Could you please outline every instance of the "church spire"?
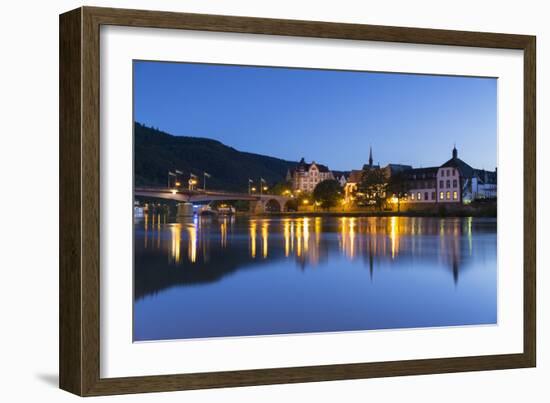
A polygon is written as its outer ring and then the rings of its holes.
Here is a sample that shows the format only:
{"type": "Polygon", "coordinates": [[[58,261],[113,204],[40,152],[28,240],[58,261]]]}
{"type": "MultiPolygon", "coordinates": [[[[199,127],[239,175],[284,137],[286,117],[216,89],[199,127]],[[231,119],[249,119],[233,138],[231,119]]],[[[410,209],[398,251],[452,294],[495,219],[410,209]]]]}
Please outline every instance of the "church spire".
{"type": "Polygon", "coordinates": [[[369,157],[369,165],[372,169],[373,164],[372,151],[372,146],[370,146],[369,157]]]}
{"type": "Polygon", "coordinates": [[[456,148],[456,144],[455,144],[452,151],[452,155],[453,159],[456,159],[458,156],[458,152],[456,148]]]}

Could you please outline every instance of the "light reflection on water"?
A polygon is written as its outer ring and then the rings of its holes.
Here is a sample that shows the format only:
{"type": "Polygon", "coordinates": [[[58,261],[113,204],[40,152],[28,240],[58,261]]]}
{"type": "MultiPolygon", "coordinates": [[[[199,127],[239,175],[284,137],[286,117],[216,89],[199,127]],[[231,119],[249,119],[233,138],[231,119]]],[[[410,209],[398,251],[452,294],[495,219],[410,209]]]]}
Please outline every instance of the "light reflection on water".
{"type": "Polygon", "coordinates": [[[165,215],[155,214],[135,223],[135,340],[143,340],[353,330],[496,323],[496,219],[396,217],[287,217],[267,218],[227,217],[191,218],[171,223],[165,215]]]}

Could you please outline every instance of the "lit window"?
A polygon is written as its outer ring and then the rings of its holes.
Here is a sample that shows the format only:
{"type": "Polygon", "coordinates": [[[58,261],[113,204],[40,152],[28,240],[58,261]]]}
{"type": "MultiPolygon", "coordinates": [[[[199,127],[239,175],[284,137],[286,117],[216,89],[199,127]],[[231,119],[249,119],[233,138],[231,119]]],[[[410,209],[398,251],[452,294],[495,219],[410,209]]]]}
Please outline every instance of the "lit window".
{"type": "Polygon", "coordinates": [[[457,191],[454,191],[453,194],[453,200],[458,200],[458,195],[457,191]]]}
{"type": "Polygon", "coordinates": [[[440,192],[440,200],[443,200],[444,198],[444,192],[440,192]]]}
{"type": "Polygon", "coordinates": [[[450,191],[447,191],[446,194],[446,199],[449,200],[450,200],[450,191]]]}
{"type": "Polygon", "coordinates": [[[417,194],[417,198],[419,201],[422,200],[421,194],[419,191],[417,194]]]}

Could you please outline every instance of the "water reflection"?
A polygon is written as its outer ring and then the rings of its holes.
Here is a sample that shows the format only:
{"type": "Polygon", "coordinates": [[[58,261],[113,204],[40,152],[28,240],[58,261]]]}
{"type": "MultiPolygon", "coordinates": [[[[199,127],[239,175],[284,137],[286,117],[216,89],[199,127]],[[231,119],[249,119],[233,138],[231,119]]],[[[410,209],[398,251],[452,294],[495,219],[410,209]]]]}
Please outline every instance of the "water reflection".
{"type": "Polygon", "coordinates": [[[496,219],[391,217],[285,217],[277,218],[219,217],[192,218],[175,221],[163,214],[152,214],[135,223],[135,316],[139,339],[194,337],[225,335],[282,333],[330,329],[360,329],[448,324],[493,323],[496,317],[496,219]],[[227,330],[218,334],[212,330],[208,322],[192,328],[172,325],[188,314],[207,317],[227,330]],[[275,308],[280,311],[279,326],[258,315],[256,310],[272,312],[275,308]],[[182,312],[176,302],[193,308],[182,312]],[[163,324],[155,323],[169,318],[174,322],[163,324]],[[304,318],[306,309],[314,310],[304,318]]]}
{"type": "MultiPolygon", "coordinates": [[[[406,262],[419,258],[423,260],[434,260],[451,270],[454,282],[458,282],[461,268],[474,253],[473,231],[474,221],[471,217],[463,219],[456,218],[372,217],[303,217],[274,219],[268,218],[254,219],[229,217],[209,218],[191,218],[167,225],[168,216],[159,214],[145,215],[142,222],[136,223],[137,235],[141,240],[136,243],[136,253],[146,255],[154,251],[165,251],[169,265],[185,267],[201,266],[205,269],[213,269],[209,263],[212,253],[218,261],[221,255],[232,261],[234,266],[243,267],[257,260],[288,259],[295,261],[300,269],[325,263],[330,253],[338,253],[351,261],[362,260],[373,273],[376,261],[385,260],[394,261],[398,268],[400,259],[406,262]],[[243,236],[247,237],[248,253],[242,254],[243,236]]],[[[478,219],[475,223],[475,233],[496,232],[495,220],[478,219]]]]}
{"type": "MultiPolygon", "coordinates": [[[[422,255],[422,249],[425,245],[425,237],[438,236],[439,242],[439,257],[443,260],[456,261],[464,251],[460,247],[462,241],[467,240],[468,253],[471,257],[473,248],[472,237],[472,218],[460,219],[407,218],[403,217],[375,218],[340,217],[336,220],[339,250],[343,255],[352,260],[365,255],[385,256],[394,259],[398,258],[402,248],[414,256],[422,255]],[[401,244],[403,238],[406,244],[401,244]]],[[[273,254],[278,255],[277,244],[281,238],[285,257],[305,257],[309,263],[315,264],[321,254],[319,250],[323,245],[323,238],[330,240],[333,233],[331,223],[324,224],[321,217],[303,217],[299,218],[285,218],[280,220],[264,219],[249,219],[248,224],[249,257],[255,260],[259,246],[262,258],[269,258],[271,242],[273,254]],[[270,234],[274,235],[270,242],[270,234]]],[[[210,240],[215,237],[212,230],[212,218],[202,219],[196,218],[168,224],[169,238],[167,242],[170,246],[167,250],[171,262],[181,263],[182,236],[186,242],[187,262],[197,263],[197,251],[202,249],[203,259],[207,259],[210,247],[210,240]]],[[[143,229],[143,249],[162,249],[162,222],[166,222],[166,216],[156,215],[145,215],[142,223],[143,229]]],[[[219,248],[224,249],[230,247],[236,221],[234,217],[223,217],[218,219],[219,235],[219,248]]]]}

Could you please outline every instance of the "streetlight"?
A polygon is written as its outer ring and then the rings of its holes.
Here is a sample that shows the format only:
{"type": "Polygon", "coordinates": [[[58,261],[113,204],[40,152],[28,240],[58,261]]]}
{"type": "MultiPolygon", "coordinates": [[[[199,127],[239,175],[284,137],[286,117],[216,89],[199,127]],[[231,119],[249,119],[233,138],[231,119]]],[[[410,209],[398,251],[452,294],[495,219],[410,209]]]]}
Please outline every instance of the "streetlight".
{"type": "Polygon", "coordinates": [[[251,185],[253,182],[253,180],[249,178],[248,181],[248,194],[251,194],[251,185]]]}
{"type": "Polygon", "coordinates": [[[172,187],[171,186],[171,176],[176,177],[176,181],[177,179],[177,174],[173,172],[169,171],[168,172],[168,188],[172,187]]]}
{"type": "Polygon", "coordinates": [[[205,172],[204,171],[203,178],[203,190],[206,191],[206,177],[211,178],[211,175],[209,173],[205,172]]]}
{"type": "Polygon", "coordinates": [[[196,176],[197,175],[191,174],[190,175],[190,179],[188,180],[189,190],[194,190],[197,183],[196,176]]]}
{"type": "Polygon", "coordinates": [[[266,183],[265,179],[264,179],[260,177],[260,195],[262,195],[262,189],[263,191],[265,187],[266,189],[266,186],[262,186],[262,183],[266,183]]]}
{"type": "Polygon", "coordinates": [[[177,169],[174,170],[175,174],[175,178],[176,186],[179,186],[178,183],[181,184],[181,183],[178,176],[183,176],[183,172],[181,170],[177,169]]]}

